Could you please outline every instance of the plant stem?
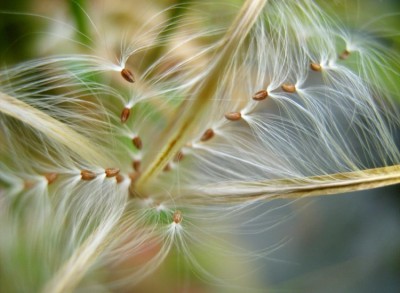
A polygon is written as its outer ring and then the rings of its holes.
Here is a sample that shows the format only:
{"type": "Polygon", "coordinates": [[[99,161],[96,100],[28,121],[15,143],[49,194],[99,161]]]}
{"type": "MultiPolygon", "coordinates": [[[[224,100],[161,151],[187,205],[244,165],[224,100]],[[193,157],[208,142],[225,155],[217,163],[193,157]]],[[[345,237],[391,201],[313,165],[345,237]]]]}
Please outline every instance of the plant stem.
{"type": "Polygon", "coordinates": [[[201,123],[205,115],[208,111],[216,90],[221,85],[217,82],[223,74],[225,69],[244,41],[266,4],[267,0],[246,0],[237,16],[224,37],[218,51],[215,55],[215,61],[212,65],[206,78],[195,84],[189,92],[194,95],[182,104],[180,112],[177,116],[180,119],[169,121],[168,131],[158,149],[154,150],[158,155],[153,158],[149,163],[139,179],[136,183],[136,187],[139,193],[144,191],[144,186],[158,175],[182,146],[190,140],[195,128],[201,123]]]}
{"type": "Polygon", "coordinates": [[[282,199],[296,199],[308,197],[319,196],[332,195],[365,190],[392,185],[400,183],[400,165],[385,167],[349,172],[301,178],[272,180],[255,182],[237,183],[230,183],[229,187],[223,186],[218,186],[217,188],[209,187],[204,191],[208,194],[212,194],[215,200],[225,203],[250,201],[252,199],[259,200],[282,199]]]}

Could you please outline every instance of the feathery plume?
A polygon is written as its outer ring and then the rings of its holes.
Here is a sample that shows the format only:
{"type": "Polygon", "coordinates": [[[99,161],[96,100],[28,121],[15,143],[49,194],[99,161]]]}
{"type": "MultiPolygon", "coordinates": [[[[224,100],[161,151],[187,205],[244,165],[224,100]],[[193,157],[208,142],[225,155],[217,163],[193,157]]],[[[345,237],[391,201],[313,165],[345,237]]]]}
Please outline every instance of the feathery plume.
{"type": "Polygon", "coordinates": [[[234,288],[230,281],[215,277],[196,256],[196,249],[226,255],[233,249],[242,263],[267,256],[273,248],[250,253],[218,238],[232,217],[252,211],[259,203],[278,198],[297,198],[362,190],[400,183],[400,153],[395,139],[399,118],[394,100],[396,94],[388,86],[397,78],[398,54],[385,48],[374,38],[364,39],[337,22],[312,1],[245,0],[234,16],[226,17],[205,28],[201,25],[207,20],[203,9],[191,9],[187,16],[154,24],[160,15],[150,19],[134,32],[131,43],[123,44],[120,57],[115,63],[100,51],[95,54],[68,54],[43,57],[6,68],[0,71],[0,268],[0,280],[5,292],[65,292],[113,290],[137,284],[156,270],[174,249],[204,278],[218,285],[234,288]],[[381,66],[393,74],[377,76],[381,66]],[[347,47],[338,49],[344,41],[347,47]]]}

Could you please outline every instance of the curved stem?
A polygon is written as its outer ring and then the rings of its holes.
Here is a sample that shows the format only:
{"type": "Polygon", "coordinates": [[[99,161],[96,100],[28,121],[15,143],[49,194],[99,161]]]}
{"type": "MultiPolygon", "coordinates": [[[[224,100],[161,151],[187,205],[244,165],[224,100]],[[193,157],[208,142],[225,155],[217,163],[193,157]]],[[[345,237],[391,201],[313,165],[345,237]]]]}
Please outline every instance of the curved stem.
{"type": "Polygon", "coordinates": [[[272,180],[252,182],[232,182],[214,187],[210,186],[203,189],[206,194],[212,195],[215,202],[227,203],[242,202],[253,200],[288,199],[296,199],[315,196],[321,196],[338,194],[359,191],[376,188],[392,185],[400,183],[400,165],[378,168],[349,172],[301,178],[272,180]]]}

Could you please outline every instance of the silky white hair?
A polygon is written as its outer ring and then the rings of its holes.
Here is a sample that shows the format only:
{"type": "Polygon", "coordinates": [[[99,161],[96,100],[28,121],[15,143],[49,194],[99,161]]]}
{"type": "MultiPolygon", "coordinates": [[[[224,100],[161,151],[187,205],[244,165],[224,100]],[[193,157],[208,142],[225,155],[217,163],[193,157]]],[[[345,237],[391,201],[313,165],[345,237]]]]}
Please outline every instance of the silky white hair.
{"type": "MultiPolygon", "coordinates": [[[[132,41],[123,36],[120,58],[113,59],[99,54],[68,54],[43,57],[0,70],[0,281],[6,292],[62,292],[98,290],[105,291],[138,283],[153,272],[174,248],[204,278],[219,285],[234,288],[231,280],[215,277],[209,268],[196,259],[194,251],[203,251],[220,257],[235,252],[237,261],[243,263],[267,256],[281,244],[258,251],[248,251],[223,239],[238,216],[253,213],[256,207],[267,200],[277,198],[296,198],[372,188],[400,182],[400,154],[395,138],[399,120],[394,100],[398,97],[398,53],[385,48],[374,36],[348,29],[310,0],[246,0],[240,10],[230,6],[222,19],[208,26],[204,25],[210,16],[200,9],[190,9],[187,17],[170,24],[166,19],[154,28],[152,18],[133,34],[132,41]],[[163,53],[146,65],[146,52],[150,56],[159,47],[163,53]],[[112,272],[112,278],[102,277],[106,272],[112,272]],[[129,61],[143,58],[140,65],[129,61]],[[150,254],[144,263],[137,259],[150,254]],[[163,29],[172,30],[162,35],[163,29]],[[229,17],[231,11],[238,15],[229,17]]],[[[242,225],[251,233],[263,233],[270,227],[255,217],[242,225]]]]}

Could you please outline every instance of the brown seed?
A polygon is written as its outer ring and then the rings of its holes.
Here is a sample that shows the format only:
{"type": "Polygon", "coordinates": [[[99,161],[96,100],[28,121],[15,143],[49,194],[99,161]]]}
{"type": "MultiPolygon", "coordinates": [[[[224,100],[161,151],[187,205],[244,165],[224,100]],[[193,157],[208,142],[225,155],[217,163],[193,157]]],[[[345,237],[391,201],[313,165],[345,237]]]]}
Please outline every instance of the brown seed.
{"type": "Polygon", "coordinates": [[[124,123],[128,120],[130,115],[131,111],[130,109],[125,107],[122,111],[121,114],[120,119],[121,117],[121,122],[124,123]]]}
{"type": "Polygon", "coordinates": [[[213,130],[210,128],[206,130],[202,136],[200,140],[204,142],[210,140],[212,137],[213,139],[214,134],[215,134],[213,130]]]}
{"type": "Polygon", "coordinates": [[[345,50],[339,55],[339,59],[344,60],[346,60],[350,55],[350,51],[346,50],[345,50]]]}
{"type": "Polygon", "coordinates": [[[319,71],[318,72],[322,70],[322,68],[320,64],[316,63],[311,63],[310,66],[311,70],[315,71],[319,71]]]}
{"type": "Polygon", "coordinates": [[[171,170],[171,168],[170,164],[169,164],[165,165],[165,166],[163,170],[165,172],[167,172],[171,170]]]}
{"type": "Polygon", "coordinates": [[[181,223],[183,219],[183,217],[181,211],[177,210],[176,210],[173,215],[172,217],[174,222],[177,224],[181,223]]]}
{"type": "Polygon", "coordinates": [[[121,70],[121,76],[127,81],[131,83],[134,83],[135,82],[135,78],[134,75],[129,69],[125,68],[121,70]]]}
{"type": "Polygon", "coordinates": [[[268,96],[268,92],[265,90],[261,90],[257,92],[253,95],[252,99],[256,101],[261,101],[267,98],[268,96]]]}
{"type": "Polygon", "coordinates": [[[87,170],[82,170],[81,173],[81,179],[87,181],[88,181],[92,180],[96,178],[96,174],[94,172],[87,170]]]}
{"type": "Polygon", "coordinates": [[[116,178],[116,181],[118,184],[124,181],[124,177],[120,174],[117,174],[115,178],[116,178]]]}
{"type": "Polygon", "coordinates": [[[48,173],[44,175],[47,181],[48,181],[48,185],[49,185],[55,181],[57,179],[58,175],[57,173],[48,173]]]}
{"type": "Polygon", "coordinates": [[[297,90],[296,89],[295,85],[291,84],[283,84],[282,86],[282,90],[289,93],[293,93],[297,90]]]}
{"type": "Polygon", "coordinates": [[[120,170],[119,168],[106,168],[105,171],[106,177],[108,178],[117,176],[119,174],[120,170]]]}
{"type": "Polygon", "coordinates": [[[225,118],[231,121],[237,121],[241,119],[241,113],[239,112],[230,112],[225,114],[225,118]]]}
{"type": "Polygon", "coordinates": [[[137,136],[133,138],[132,141],[133,145],[139,150],[141,150],[143,146],[143,144],[141,138],[138,136],[137,136]]]}
{"type": "Polygon", "coordinates": [[[176,162],[180,162],[184,157],[184,155],[182,151],[179,151],[174,157],[173,161],[176,162]]]}
{"type": "Polygon", "coordinates": [[[134,160],[132,164],[134,170],[138,172],[140,171],[141,163],[141,161],[139,160],[134,160]]]}

